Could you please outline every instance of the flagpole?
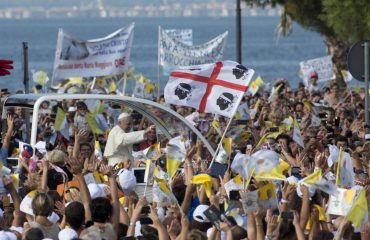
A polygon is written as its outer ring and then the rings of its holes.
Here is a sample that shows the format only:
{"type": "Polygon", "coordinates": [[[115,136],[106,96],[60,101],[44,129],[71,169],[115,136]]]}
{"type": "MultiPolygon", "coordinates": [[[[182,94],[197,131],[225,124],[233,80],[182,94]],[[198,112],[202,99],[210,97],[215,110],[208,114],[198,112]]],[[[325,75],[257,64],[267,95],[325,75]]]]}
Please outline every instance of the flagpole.
{"type": "Polygon", "coordinates": [[[127,73],[125,72],[123,76],[123,87],[122,92],[124,97],[126,95],[126,91],[127,77],[127,73]]]}
{"type": "Polygon", "coordinates": [[[159,100],[160,94],[160,52],[159,54],[160,48],[160,37],[161,26],[159,26],[158,29],[158,56],[157,73],[157,85],[158,93],[157,97],[159,100]]]}
{"type": "Polygon", "coordinates": [[[157,90],[158,88],[157,98],[161,97],[160,96],[160,66],[158,63],[157,70],[157,87],[158,85],[157,90]]]}
{"type": "Polygon", "coordinates": [[[221,139],[216,150],[209,167],[208,169],[210,169],[212,166],[214,162],[216,157],[217,157],[218,152],[220,149],[220,148],[222,145],[223,140],[229,128],[234,117],[235,113],[234,113],[230,119],[221,137],[221,139]]]}
{"type": "Polygon", "coordinates": [[[340,170],[341,165],[342,151],[343,151],[342,148],[342,146],[339,151],[338,159],[337,164],[336,179],[336,186],[339,186],[340,170]]]}

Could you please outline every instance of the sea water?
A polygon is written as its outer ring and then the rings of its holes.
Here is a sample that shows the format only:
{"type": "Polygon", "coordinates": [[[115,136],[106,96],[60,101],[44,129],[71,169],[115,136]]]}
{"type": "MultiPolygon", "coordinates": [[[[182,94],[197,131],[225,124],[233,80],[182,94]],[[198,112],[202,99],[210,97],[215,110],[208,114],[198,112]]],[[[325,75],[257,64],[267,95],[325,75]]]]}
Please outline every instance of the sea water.
{"type": "MultiPolygon", "coordinates": [[[[200,17],[194,18],[141,18],[84,19],[48,19],[0,20],[0,59],[11,59],[15,61],[11,76],[0,77],[0,87],[12,90],[23,89],[23,81],[21,45],[23,41],[28,42],[29,52],[29,69],[42,70],[47,71],[51,79],[54,60],[58,29],[62,28],[80,39],[91,39],[104,37],[118,29],[127,26],[130,22],[135,22],[134,37],[130,60],[135,67],[135,74],[141,73],[157,83],[158,35],[158,26],[169,29],[178,28],[193,28],[193,44],[201,44],[226,31],[229,33],[224,54],[224,60],[236,60],[235,33],[235,17],[219,18],[200,17]]],[[[276,29],[279,22],[279,17],[259,16],[257,17],[242,17],[242,63],[248,67],[255,69],[256,75],[260,75],[266,82],[271,82],[280,77],[288,79],[292,87],[296,87],[301,80],[299,76],[299,61],[325,56],[326,50],[323,37],[316,33],[304,29],[296,24],[293,24],[293,34],[289,37],[277,39],[276,29]]],[[[168,76],[161,74],[161,89],[165,86],[168,76]]],[[[128,92],[132,91],[134,82],[129,80],[127,88],[128,92]]]]}

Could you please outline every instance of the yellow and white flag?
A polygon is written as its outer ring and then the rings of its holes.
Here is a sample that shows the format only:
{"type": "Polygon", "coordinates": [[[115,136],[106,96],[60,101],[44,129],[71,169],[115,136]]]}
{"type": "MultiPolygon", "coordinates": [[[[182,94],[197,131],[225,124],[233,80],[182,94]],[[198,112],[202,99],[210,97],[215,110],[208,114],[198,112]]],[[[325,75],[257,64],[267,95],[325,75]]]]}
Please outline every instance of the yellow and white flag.
{"type": "Polygon", "coordinates": [[[252,95],[253,96],[257,93],[260,88],[264,83],[263,78],[262,80],[261,76],[259,76],[249,85],[249,89],[248,90],[252,95]]]}
{"type": "Polygon", "coordinates": [[[365,189],[362,189],[358,195],[356,200],[354,202],[346,217],[346,220],[351,221],[352,224],[357,228],[362,229],[364,225],[368,222],[368,204],[367,200],[366,191],[365,189]]]}
{"type": "Polygon", "coordinates": [[[149,147],[147,149],[143,150],[143,152],[145,155],[147,159],[156,160],[160,157],[161,154],[160,149],[160,144],[158,143],[154,143],[156,144],[153,144],[149,147]]]}
{"type": "Polygon", "coordinates": [[[47,77],[47,72],[43,71],[38,71],[32,70],[32,73],[33,81],[38,84],[42,85],[46,84],[49,80],[48,75],[47,77]]]}
{"type": "Polygon", "coordinates": [[[304,148],[304,144],[300,129],[299,128],[298,122],[297,122],[295,118],[294,120],[293,137],[293,139],[297,144],[303,148],[304,148]]]}
{"type": "Polygon", "coordinates": [[[337,196],[338,196],[339,192],[338,188],[336,187],[334,183],[322,177],[322,171],[320,170],[318,170],[313,173],[300,181],[301,182],[305,183],[314,187],[330,195],[337,196]]]}
{"type": "Polygon", "coordinates": [[[171,180],[175,174],[181,163],[185,158],[185,154],[178,145],[169,145],[168,143],[167,148],[167,153],[166,164],[167,172],[171,180]]]}

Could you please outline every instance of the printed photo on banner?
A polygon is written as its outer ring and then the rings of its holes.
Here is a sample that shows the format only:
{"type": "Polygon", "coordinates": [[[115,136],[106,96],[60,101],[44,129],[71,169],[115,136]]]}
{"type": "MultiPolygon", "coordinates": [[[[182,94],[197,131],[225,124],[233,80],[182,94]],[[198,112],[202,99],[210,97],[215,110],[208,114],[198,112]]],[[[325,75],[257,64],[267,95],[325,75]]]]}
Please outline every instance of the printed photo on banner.
{"type": "Polygon", "coordinates": [[[133,39],[134,23],[131,23],[128,27],[120,29],[113,33],[103,38],[90,40],[81,40],[71,35],[62,29],[59,30],[56,51],[53,73],[53,78],[82,77],[86,77],[103,76],[121,73],[128,70],[130,66],[130,53],[133,39]]]}

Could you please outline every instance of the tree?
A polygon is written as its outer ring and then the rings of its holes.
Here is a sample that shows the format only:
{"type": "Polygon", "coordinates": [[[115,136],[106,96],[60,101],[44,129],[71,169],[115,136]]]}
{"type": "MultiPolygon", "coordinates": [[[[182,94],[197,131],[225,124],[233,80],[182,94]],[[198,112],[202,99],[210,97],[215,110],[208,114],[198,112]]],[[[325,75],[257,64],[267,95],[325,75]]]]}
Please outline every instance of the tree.
{"type": "Polygon", "coordinates": [[[263,7],[269,4],[273,6],[278,5],[282,7],[281,17],[279,27],[279,34],[285,36],[291,34],[291,21],[295,21],[304,28],[317,32],[325,38],[325,42],[328,54],[332,56],[334,67],[334,71],[336,75],[336,80],[341,86],[345,86],[341,70],[346,69],[346,59],[347,53],[351,44],[357,41],[370,38],[370,7],[370,1],[368,0],[314,0],[243,0],[249,5],[254,5],[263,7]]]}

